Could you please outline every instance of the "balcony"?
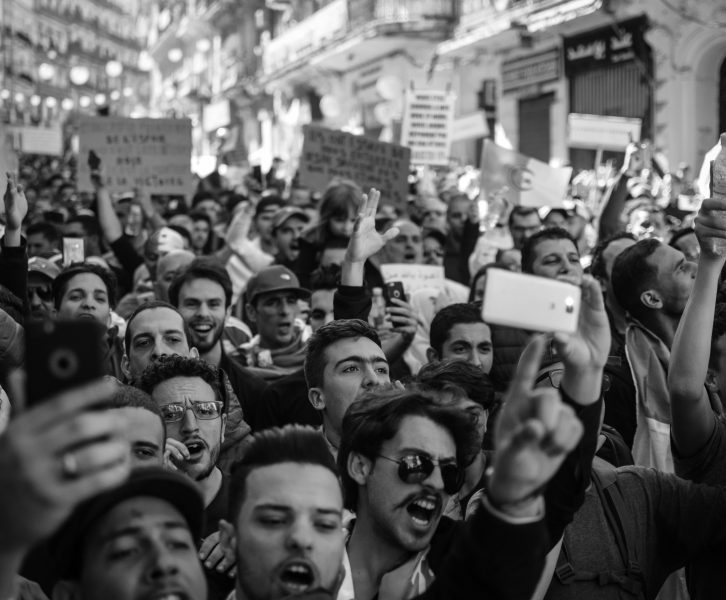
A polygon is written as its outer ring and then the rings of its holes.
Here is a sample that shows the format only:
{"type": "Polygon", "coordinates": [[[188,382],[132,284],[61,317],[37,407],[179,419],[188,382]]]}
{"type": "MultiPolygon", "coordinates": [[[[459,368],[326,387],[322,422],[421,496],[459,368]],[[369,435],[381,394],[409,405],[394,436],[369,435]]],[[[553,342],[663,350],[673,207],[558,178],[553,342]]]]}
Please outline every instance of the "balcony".
{"type": "Polygon", "coordinates": [[[450,32],[456,16],[456,0],[334,0],[310,16],[263,45],[262,68],[265,81],[272,81],[290,74],[304,82],[307,66],[340,71],[350,69],[381,56],[408,49],[414,36],[417,43],[443,40],[450,32]],[[374,37],[377,43],[370,43],[374,37]]]}
{"type": "MultiPolygon", "coordinates": [[[[603,0],[461,0],[460,7],[459,22],[452,38],[439,45],[439,55],[454,55],[484,40],[492,40],[500,35],[510,32],[518,35],[518,30],[533,32],[555,26],[598,11],[603,6],[603,0]]],[[[492,50],[497,48],[493,40],[490,44],[492,50]]]]}

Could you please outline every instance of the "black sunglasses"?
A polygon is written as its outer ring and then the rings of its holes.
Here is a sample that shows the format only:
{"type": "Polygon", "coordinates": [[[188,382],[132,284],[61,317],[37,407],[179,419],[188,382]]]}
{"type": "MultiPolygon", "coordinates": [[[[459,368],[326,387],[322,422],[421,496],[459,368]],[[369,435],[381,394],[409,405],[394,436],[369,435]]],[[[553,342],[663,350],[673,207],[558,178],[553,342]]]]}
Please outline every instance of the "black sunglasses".
{"type": "Polygon", "coordinates": [[[398,459],[394,459],[381,455],[379,457],[394,463],[398,464],[398,476],[402,482],[410,484],[423,483],[433,472],[436,465],[440,468],[444,489],[451,496],[460,490],[464,480],[464,471],[458,467],[457,463],[452,461],[440,462],[423,453],[413,453],[398,459]]]}
{"type": "Polygon", "coordinates": [[[33,299],[32,298],[33,292],[37,293],[38,297],[43,301],[48,302],[52,300],[53,298],[52,286],[48,285],[46,286],[29,286],[27,290],[29,300],[33,299]]]}

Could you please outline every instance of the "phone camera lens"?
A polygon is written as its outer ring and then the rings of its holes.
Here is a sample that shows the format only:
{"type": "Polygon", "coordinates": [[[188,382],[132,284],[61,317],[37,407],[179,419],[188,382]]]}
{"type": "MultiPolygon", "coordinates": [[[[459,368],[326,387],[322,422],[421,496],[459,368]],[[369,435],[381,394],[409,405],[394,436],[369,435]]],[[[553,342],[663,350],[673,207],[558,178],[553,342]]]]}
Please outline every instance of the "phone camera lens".
{"type": "Polygon", "coordinates": [[[52,353],[49,357],[49,370],[52,375],[59,379],[68,379],[72,377],[77,373],[78,367],[78,358],[74,352],[66,348],[59,348],[52,353]]]}

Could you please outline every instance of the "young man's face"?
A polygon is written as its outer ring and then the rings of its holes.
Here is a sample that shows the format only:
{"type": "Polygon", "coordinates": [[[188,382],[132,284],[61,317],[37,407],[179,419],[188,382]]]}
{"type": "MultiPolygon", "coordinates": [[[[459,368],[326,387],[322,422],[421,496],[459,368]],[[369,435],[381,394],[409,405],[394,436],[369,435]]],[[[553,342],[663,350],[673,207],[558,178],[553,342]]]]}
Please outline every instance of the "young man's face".
{"type": "Polygon", "coordinates": [[[252,304],[248,304],[248,313],[251,319],[257,326],[262,348],[279,348],[289,345],[293,341],[295,334],[294,323],[299,314],[298,295],[292,292],[284,291],[280,292],[273,292],[259,295],[252,304]]]}
{"type": "Polygon", "coordinates": [[[370,527],[391,544],[408,553],[420,552],[429,545],[449,497],[444,488],[440,467],[435,466],[431,474],[421,483],[405,483],[398,475],[399,465],[389,459],[397,461],[412,455],[425,455],[437,461],[456,464],[456,447],[454,439],[448,431],[425,416],[407,416],[402,420],[397,434],[382,445],[380,455],[388,458],[377,458],[373,461],[361,458],[369,463],[369,471],[366,477],[356,479],[359,485],[358,515],[365,514],[370,518],[370,523],[359,522],[357,526],[370,527]]]}
{"type": "Polygon", "coordinates": [[[107,327],[110,323],[110,307],[107,289],[103,280],[97,274],[88,272],[75,275],[66,283],[64,292],[58,310],[58,317],[62,319],[93,319],[107,327]]]}
{"type": "Polygon", "coordinates": [[[390,383],[389,366],[383,350],[374,342],[364,337],[339,339],[325,349],[326,362],[323,374],[323,384],[321,388],[312,388],[309,393],[312,404],[317,407],[324,406],[324,418],[326,425],[339,434],[342,426],[343,417],[349,406],[363,394],[385,383],[390,383]]]}
{"type": "Polygon", "coordinates": [[[342,495],[338,479],[330,470],[318,465],[291,463],[279,463],[254,469],[248,476],[245,485],[245,497],[235,522],[230,524],[222,521],[222,544],[229,559],[236,558],[238,588],[247,600],[278,600],[322,588],[334,594],[340,582],[345,537],[342,525],[342,495]]]}
{"type": "Polygon", "coordinates": [[[428,236],[423,239],[423,253],[424,263],[428,265],[443,266],[444,262],[444,249],[438,239],[432,236],[428,236]]]}
{"type": "Polygon", "coordinates": [[[452,359],[465,361],[480,368],[483,372],[489,374],[491,370],[493,361],[493,348],[491,331],[488,325],[482,322],[473,323],[457,323],[451,329],[442,347],[440,360],[452,359]]]}
{"type": "Polygon", "coordinates": [[[131,448],[131,468],[154,466],[163,466],[163,459],[165,439],[164,426],[159,416],[142,407],[127,406],[113,409],[117,415],[127,423],[126,432],[131,448]]]}
{"type": "Polygon", "coordinates": [[[542,226],[539,216],[535,211],[533,213],[525,215],[515,215],[512,219],[510,230],[515,249],[521,250],[527,239],[540,230],[542,226]]]}
{"type": "Polygon", "coordinates": [[[254,219],[255,227],[260,236],[261,239],[267,242],[272,242],[272,231],[274,215],[280,207],[278,206],[272,206],[268,209],[263,211],[254,219]]]}
{"type": "Polygon", "coordinates": [[[28,300],[32,318],[37,319],[54,316],[55,312],[53,300],[52,281],[43,275],[35,273],[29,273],[27,289],[28,295],[28,300]]]}
{"type": "Polygon", "coordinates": [[[56,245],[49,240],[41,233],[35,233],[27,237],[27,246],[28,256],[32,257],[45,254],[50,254],[56,250],[56,245]]]}
{"type": "Polygon", "coordinates": [[[187,357],[192,355],[184,330],[182,317],[175,311],[164,306],[143,311],[136,316],[127,326],[130,330],[130,343],[128,353],[123,362],[124,372],[127,377],[132,380],[140,376],[144,369],[150,364],[162,356],[177,355],[187,357]]]}
{"type": "Polygon", "coordinates": [[[177,274],[194,260],[194,255],[190,252],[181,250],[173,251],[159,259],[156,270],[156,278],[154,284],[154,291],[157,300],[169,302],[168,290],[177,274]]]}
{"type": "Polygon", "coordinates": [[[660,243],[658,247],[645,261],[658,270],[654,287],[658,292],[662,301],[662,310],[669,315],[676,317],[680,317],[684,310],[692,289],[698,267],[696,263],[691,262],[686,259],[682,252],[665,244],[660,243]]]}
{"type": "Polygon", "coordinates": [[[172,505],[161,499],[149,497],[136,497],[119,503],[95,524],[89,533],[83,550],[83,566],[80,579],[75,585],[78,599],[101,598],[112,600],[138,600],[169,597],[205,600],[207,596],[206,582],[197,553],[195,543],[184,518],[172,505]]]}
{"type": "Polygon", "coordinates": [[[449,205],[447,213],[447,219],[449,230],[454,236],[459,237],[463,234],[464,225],[467,219],[470,206],[470,201],[462,198],[452,199],[449,205]]]}
{"type": "Polygon", "coordinates": [[[299,242],[300,236],[307,223],[302,219],[294,216],[289,218],[278,227],[274,232],[275,243],[278,249],[278,256],[286,261],[293,261],[297,259],[300,253],[299,242]]]}
{"type": "Polygon", "coordinates": [[[178,405],[184,411],[181,420],[173,422],[167,421],[167,436],[183,443],[189,451],[190,458],[176,464],[177,468],[194,480],[199,481],[206,479],[213,471],[219,457],[226,419],[220,412],[219,416],[209,419],[198,418],[192,408],[193,402],[204,407],[217,400],[213,388],[199,377],[185,377],[179,376],[166,380],[155,387],[152,396],[164,413],[170,410],[169,405],[178,405]]]}
{"type": "Polygon", "coordinates": [[[582,281],[583,271],[578,250],[569,239],[545,239],[536,245],[535,250],[536,255],[532,267],[533,274],[570,283],[579,286],[582,281]]]}
{"type": "Polygon", "coordinates": [[[392,240],[387,242],[382,253],[382,261],[390,263],[422,264],[423,260],[423,243],[420,229],[414,224],[408,221],[403,221],[395,223],[399,230],[399,234],[392,240]]]}
{"type": "Polygon", "coordinates": [[[196,250],[202,250],[209,239],[210,231],[209,224],[204,219],[194,220],[191,233],[192,241],[192,247],[196,250]]]}
{"type": "Polygon", "coordinates": [[[334,306],[333,302],[335,289],[322,289],[320,290],[315,290],[312,294],[310,302],[310,324],[313,332],[315,332],[324,325],[334,320],[334,306]]]}
{"type": "Polygon", "coordinates": [[[218,283],[209,279],[196,279],[184,283],[179,290],[179,303],[178,308],[189,328],[191,335],[191,343],[202,355],[213,349],[220,339],[223,333],[226,316],[226,299],[223,287],[218,283]]]}

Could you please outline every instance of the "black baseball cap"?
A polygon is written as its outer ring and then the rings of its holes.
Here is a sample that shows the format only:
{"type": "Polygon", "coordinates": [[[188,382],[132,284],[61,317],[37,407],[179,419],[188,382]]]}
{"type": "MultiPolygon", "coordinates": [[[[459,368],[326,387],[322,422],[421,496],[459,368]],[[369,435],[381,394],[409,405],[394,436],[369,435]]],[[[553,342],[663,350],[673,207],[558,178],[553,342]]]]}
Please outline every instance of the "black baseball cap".
{"type": "Polygon", "coordinates": [[[180,512],[186,521],[194,540],[201,540],[204,506],[202,496],[192,481],[187,477],[175,472],[168,471],[160,467],[146,467],[133,470],[127,480],[118,487],[98,495],[78,505],[71,515],[49,542],[49,549],[59,577],[69,579],[79,576],[84,543],[89,530],[105,515],[121,502],[132,498],[145,496],[165,500],[180,512]]]}

